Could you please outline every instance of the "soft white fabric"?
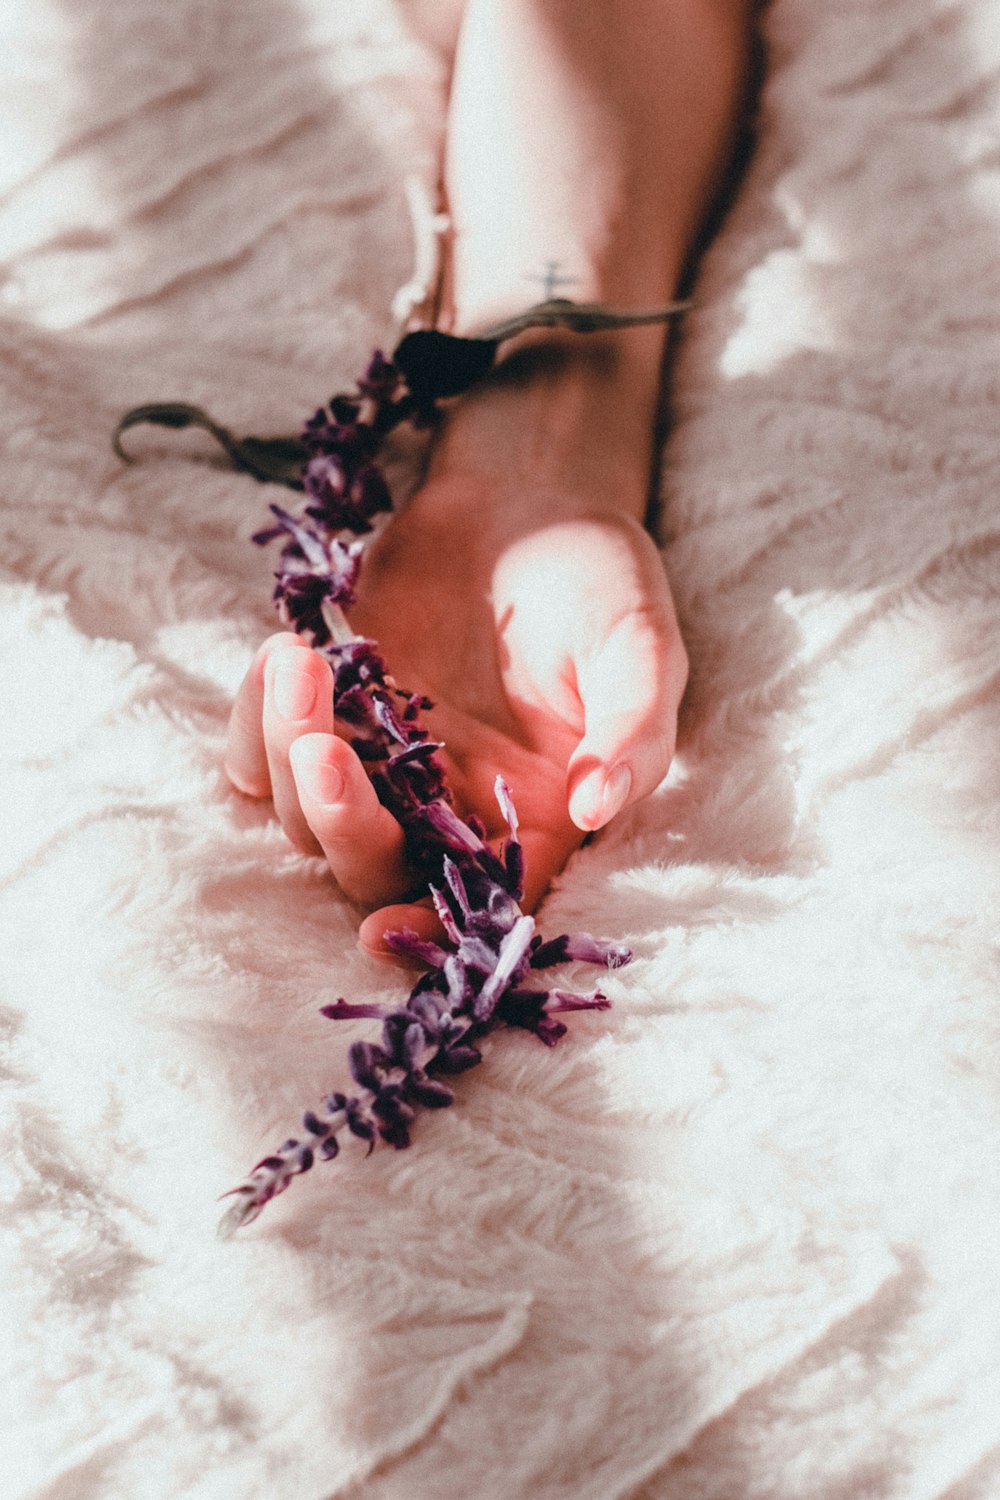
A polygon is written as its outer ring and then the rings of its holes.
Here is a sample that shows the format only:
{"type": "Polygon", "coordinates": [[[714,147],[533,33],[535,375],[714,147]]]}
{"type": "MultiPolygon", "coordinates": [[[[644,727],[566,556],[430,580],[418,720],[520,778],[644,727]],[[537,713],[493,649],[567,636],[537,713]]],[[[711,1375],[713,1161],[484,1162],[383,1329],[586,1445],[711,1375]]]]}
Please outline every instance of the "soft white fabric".
{"type": "Polygon", "coordinates": [[[638,958],[609,984],[614,1010],[581,1018],[552,1055],[525,1034],[498,1035],[453,1109],[422,1121],[414,1149],[320,1166],[231,1244],[215,1241],[216,1199],[339,1078],[349,1029],[317,1015],[324,1000],[404,993],[354,947],[357,918],[315,862],[291,852],[265,809],[231,792],[219,769],[228,701],[271,619],[268,558],[247,543],[270,495],[250,480],[196,461],[194,438],[135,432],[146,461],[124,470],[107,445],[118,412],[145,398],[200,400],[243,431],[284,431],[355,375],[411,265],[402,176],[431,168],[441,125],[443,71],[384,0],[5,0],[0,202],[3,837],[0,846],[4,1124],[0,1371],[4,1495],[13,1500],[403,1500],[403,1496],[522,1500],[982,1500],[1000,1494],[1000,1005],[996,982],[1000,309],[1000,14],[994,0],[777,0],[761,21],[769,58],[754,160],[701,270],[675,370],[663,488],[665,549],[694,666],[677,762],[665,787],[575,856],[541,913],[546,933],[579,927],[631,942],[638,958]]]}

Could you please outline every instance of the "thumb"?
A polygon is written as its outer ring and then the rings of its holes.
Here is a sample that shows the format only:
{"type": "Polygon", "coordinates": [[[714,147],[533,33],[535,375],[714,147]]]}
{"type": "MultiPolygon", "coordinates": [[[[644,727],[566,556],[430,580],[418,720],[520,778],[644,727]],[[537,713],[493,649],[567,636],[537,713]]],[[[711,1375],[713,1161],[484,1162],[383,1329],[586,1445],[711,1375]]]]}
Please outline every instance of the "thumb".
{"type": "Polygon", "coordinates": [[[687,679],[687,656],[674,621],[654,609],[638,607],[620,620],[586,657],[576,663],[577,687],[584,709],[584,735],[567,765],[567,791],[570,817],[577,827],[590,832],[603,826],[621,809],[651,792],[666,774],[675,749],[678,709],[687,679]]]}

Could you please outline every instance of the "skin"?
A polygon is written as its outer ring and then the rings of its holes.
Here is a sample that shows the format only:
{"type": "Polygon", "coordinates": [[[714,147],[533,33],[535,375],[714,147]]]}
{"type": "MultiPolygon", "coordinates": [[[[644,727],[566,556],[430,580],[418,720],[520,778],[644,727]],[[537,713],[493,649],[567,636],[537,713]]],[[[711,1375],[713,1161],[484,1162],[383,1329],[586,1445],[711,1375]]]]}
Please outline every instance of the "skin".
{"type": "MultiPolygon", "coordinates": [[[[425,721],[442,752],[459,813],[477,812],[498,840],[504,832],[492,790],[498,771],[514,789],[525,849],[529,911],[584,836],[654,789],[669,768],[688,664],[660,554],[645,527],[664,332],[649,328],[596,336],[536,330],[508,343],[493,374],[446,409],[424,484],[369,548],[349,623],[377,640],[399,683],[434,700],[425,721]]],[[[572,283],[558,293],[626,308],[669,302],[728,151],[746,69],[746,7],[741,0],[634,0],[625,8],[600,0],[467,0],[457,43],[444,175],[452,220],[442,324],[469,334],[545,295],[539,278],[552,260],[572,283]]],[[[330,667],[294,635],[279,633],[262,644],[235,698],[225,764],[235,786],[249,796],[273,798],[276,814],[296,847],[324,856],[346,895],[375,909],[360,926],[361,945],[384,958],[383,932],[404,925],[436,935],[436,918],[415,896],[398,825],[378,802],[355,752],[333,731],[330,667]]]]}

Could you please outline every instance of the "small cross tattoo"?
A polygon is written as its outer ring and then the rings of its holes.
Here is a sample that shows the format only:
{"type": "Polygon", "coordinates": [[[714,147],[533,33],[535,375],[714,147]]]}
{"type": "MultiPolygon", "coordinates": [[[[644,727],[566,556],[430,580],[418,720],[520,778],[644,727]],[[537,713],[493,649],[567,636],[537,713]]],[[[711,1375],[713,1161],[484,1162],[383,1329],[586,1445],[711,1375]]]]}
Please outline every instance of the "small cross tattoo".
{"type": "Polygon", "coordinates": [[[559,271],[559,262],[555,260],[549,260],[546,264],[546,269],[544,275],[534,275],[527,278],[542,284],[543,289],[546,300],[551,300],[559,288],[577,284],[577,278],[560,276],[559,271]]]}

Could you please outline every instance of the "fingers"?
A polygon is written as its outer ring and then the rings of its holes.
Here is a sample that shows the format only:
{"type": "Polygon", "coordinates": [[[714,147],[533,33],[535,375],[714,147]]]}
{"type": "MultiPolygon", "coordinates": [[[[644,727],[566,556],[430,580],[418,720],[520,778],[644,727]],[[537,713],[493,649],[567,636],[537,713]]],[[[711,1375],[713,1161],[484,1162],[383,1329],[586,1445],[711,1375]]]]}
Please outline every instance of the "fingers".
{"type": "Polygon", "coordinates": [[[298,848],[308,853],[320,853],[320,845],[302,809],[290,760],[291,747],[303,735],[317,733],[333,734],[332,673],[329,664],[315,652],[297,641],[293,645],[278,643],[265,660],[262,724],[271,793],[276,813],[287,836],[298,848]]]}
{"type": "Polygon", "coordinates": [[[225,767],[235,786],[249,796],[273,796],[275,811],[289,839],[306,853],[324,854],[339,885],[350,898],[372,904],[401,897],[414,883],[405,868],[403,830],[382,806],[353,748],[333,734],[332,676],[329,664],[292,633],[278,633],[262,644],[238,692],[230,718],[225,767]]]}
{"type": "Polygon", "coordinates": [[[570,759],[566,776],[570,817],[579,829],[590,831],[601,827],[625,806],[652,792],[667,772],[675,747],[678,710],[687,678],[687,658],[669,601],[630,611],[610,631],[586,659],[577,664],[577,684],[584,708],[584,736],[570,759]]]}
{"type": "Polygon", "coordinates": [[[266,797],[271,795],[270,776],[263,735],[264,677],[266,663],[271,652],[282,646],[302,646],[301,640],[293,634],[284,632],[270,636],[259,648],[237,693],[230,715],[224,764],[230,780],[244,794],[255,797],[266,797]]]}
{"type": "Polygon", "coordinates": [[[382,806],[358,756],[347,742],[328,732],[302,734],[291,742],[288,753],[297,806],[306,828],[325,857],[338,884],[349,898],[371,905],[400,898],[415,882],[405,863],[403,830],[388,810],[382,806]]]}
{"type": "Polygon", "coordinates": [[[556,833],[545,830],[522,827],[519,834],[524,856],[524,895],[520,905],[525,912],[532,913],[536,910],[554,878],[564,866],[570,855],[580,842],[580,834],[568,838],[556,833]]]}
{"type": "Polygon", "coordinates": [[[366,952],[396,967],[407,969],[418,967],[415,962],[396,953],[385,944],[384,937],[385,932],[411,929],[419,937],[435,944],[447,944],[447,940],[441,923],[428,899],[417,903],[395,904],[383,906],[364,919],[359,930],[359,944],[366,952]]]}

